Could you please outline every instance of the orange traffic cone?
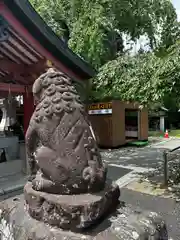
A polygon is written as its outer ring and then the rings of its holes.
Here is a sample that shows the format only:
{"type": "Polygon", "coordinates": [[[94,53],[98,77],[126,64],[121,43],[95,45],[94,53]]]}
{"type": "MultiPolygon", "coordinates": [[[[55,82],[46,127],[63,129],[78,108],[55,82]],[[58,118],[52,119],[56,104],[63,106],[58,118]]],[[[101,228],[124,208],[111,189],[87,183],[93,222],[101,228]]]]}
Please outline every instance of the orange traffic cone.
{"type": "Polygon", "coordinates": [[[164,137],[165,138],[169,138],[168,130],[166,130],[164,137]]]}

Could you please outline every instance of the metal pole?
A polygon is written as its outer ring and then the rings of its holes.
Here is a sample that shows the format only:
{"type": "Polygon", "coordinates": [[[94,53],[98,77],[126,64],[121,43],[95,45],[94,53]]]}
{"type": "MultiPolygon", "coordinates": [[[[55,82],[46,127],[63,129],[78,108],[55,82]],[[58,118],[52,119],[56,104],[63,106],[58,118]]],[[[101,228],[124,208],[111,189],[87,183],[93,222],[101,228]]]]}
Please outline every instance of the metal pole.
{"type": "Polygon", "coordinates": [[[167,187],[168,185],[168,161],[167,154],[168,154],[165,150],[163,154],[164,160],[164,186],[167,187]]]}

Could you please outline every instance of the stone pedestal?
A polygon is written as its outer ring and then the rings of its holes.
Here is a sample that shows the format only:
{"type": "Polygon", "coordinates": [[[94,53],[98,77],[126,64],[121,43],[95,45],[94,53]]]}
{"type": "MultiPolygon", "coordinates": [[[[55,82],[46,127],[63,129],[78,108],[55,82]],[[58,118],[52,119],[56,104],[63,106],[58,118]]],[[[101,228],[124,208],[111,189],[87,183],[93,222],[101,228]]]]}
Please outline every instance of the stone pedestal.
{"type": "Polygon", "coordinates": [[[50,68],[46,73],[39,77],[35,82],[33,86],[33,93],[38,104],[37,105],[26,134],[26,143],[27,157],[30,168],[30,175],[29,180],[24,189],[25,204],[26,210],[22,209],[22,199],[13,212],[8,213],[9,228],[11,225],[17,233],[20,227],[20,234],[13,239],[34,240],[76,240],[80,239],[99,240],[104,239],[110,240],[121,239],[126,240],[131,239],[148,240],[166,240],[166,230],[164,222],[154,213],[135,213],[130,208],[120,209],[116,208],[118,204],[120,195],[120,191],[118,186],[106,179],[107,170],[103,163],[100,152],[97,146],[96,140],[86,114],[85,110],[75,89],[72,85],[72,81],[62,73],[50,68]],[[113,209],[117,209],[113,216],[108,218],[108,213],[112,215],[113,209]]]}
{"type": "Polygon", "coordinates": [[[19,195],[14,200],[10,199],[0,204],[1,219],[0,228],[3,233],[3,236],[10,235],[11,233],[12,239],[17,240],[136,240],[145,240],[149,239],[154,240],[168,240],[168,237],[165,224],[161,218],[155,213],[149,212],[141,212],[140,210],[136,211],[132,206],[122,206],[121,203],[115,212],[104,220],[99,221],[99,224],[80,233],[74,233],[70,231],[66,231],[49,225],[41,221],[37,221],[29,216],[27,209],[25,209],[24,200],[24,195],[19,195]]]}
{"type": "Polygon", "coordinates": [[[62,195],[50,194],[42,192],[34,191],[30,182],[25,185],[24,192],[25,198],[30,216],[31,216],[37,220],[42,221],[51,225],[67,230],[71,230],[75,232],[79,231],[92,225],[93,224],[97,223],[97,220],[104,216],[106,216],[107,212],[111,211],[117,206],[120,193],[119,187],[109,181],[106,184],[105,188],[100,192],[91,194],[91,193],[75,195],[62,195]]]}

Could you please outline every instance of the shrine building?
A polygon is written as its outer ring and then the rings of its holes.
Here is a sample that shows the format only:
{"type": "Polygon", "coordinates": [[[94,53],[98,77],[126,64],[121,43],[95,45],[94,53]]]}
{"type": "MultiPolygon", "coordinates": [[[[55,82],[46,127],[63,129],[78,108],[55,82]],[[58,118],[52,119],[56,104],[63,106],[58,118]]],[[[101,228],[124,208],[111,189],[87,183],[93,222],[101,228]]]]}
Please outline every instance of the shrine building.
{"type": "Polygon", "coordinates": [[[88,83],[90,78],[94,76],[95,72],[85,61],[70,50],[65,42],[54,33],[47,25],[31,5],[28,0],[0,0],[0,111],[0,161],[1,165],[0,170],[0,177],[9,180],[4,182],[0,181],[0,188],[4,189],[8,185],[11,178],[13,183],[16,184],[15,175],[19,176],[17,179],[21,178],[19,175],[21,171],[26,173],[27,167],[24,142],[20,142],[17,136],[12,135],[8,133],[7,126],[10,127],[10,112],[14,118],[17,117],[17,113],[15,105],[12,104],[12,99],[15,99],[15,96],[20,96],[23,100],[21,105],[18,110],[22,116],[23,136],[25,134],[29,124],[30,119],[34,110],[34,101],[32,93],[32,86],[34,81],[43,73],[48,66],[52,65],[69,76],[73,81],[83,100],[87,99],[88,83]]]}
{"type": "Polygon", "coordinates": [[[47,60],[53,63],[54,66],[72,78],[82,94],[86,94],[85,88],[87,85],[87,80],[95,74],[94,70],[83,60],[69,49],[66,43],[57,36],[46,24],[30,4],[28,0],[0,0],[0,97],[8,95],[9,93],[15,95],[23,95],[24,123],[24,131],[26,132],[34,107],[32,92],[32,85],[34,81],[39,75],[45,71],[47,60]]]}

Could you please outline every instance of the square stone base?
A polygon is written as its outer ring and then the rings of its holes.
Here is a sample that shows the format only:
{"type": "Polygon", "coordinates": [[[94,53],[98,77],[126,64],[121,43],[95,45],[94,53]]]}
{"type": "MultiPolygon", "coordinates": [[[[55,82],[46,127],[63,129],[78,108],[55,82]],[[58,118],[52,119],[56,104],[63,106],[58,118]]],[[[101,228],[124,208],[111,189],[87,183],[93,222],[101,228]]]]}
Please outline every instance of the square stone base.
{"type": "Polygon", "coordinates": [[[15,199],[9,199],[4,202],[0,204],[1,214],[1,222],[0,227],[3,233],[6,234],[13,233],[14,235],[12,239],[17,240],[136,240],[149,240],[147,239],[156,240],[168,240],[168,237],[165,224],[163,220],[156,213],[135,211],[132,207],[120,205],[114,214],[108,217],[93,228],[89,229],[82,233],[75,233],[68,231],[64,231],[58,228],[52,227],[42,222],[36,220],[30,217],[25,207],[24,202],[24,196],[20,195],[15,199]]]}

